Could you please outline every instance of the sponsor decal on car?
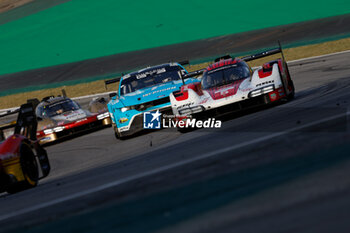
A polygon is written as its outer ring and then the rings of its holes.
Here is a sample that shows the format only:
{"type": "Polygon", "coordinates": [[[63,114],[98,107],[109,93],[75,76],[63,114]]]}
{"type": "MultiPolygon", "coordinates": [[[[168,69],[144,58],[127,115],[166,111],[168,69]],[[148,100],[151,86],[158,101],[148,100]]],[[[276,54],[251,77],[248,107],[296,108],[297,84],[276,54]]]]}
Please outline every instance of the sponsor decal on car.
{"type": "Polygon", "coordinates": [[[271,81],[268,81],[256,84],[256,87],[262,86],[266,84],[274,83],[274,80],[269,80],[271,81]]]}
{"type": "Polygon", "coordinates": [[[189,102],[191,103],[184,104],[177,107],[177,109],[181,109],[185,107],[188,107],[195,104],[194,102],[189,102]]]}
{"type": "Polygon", "coordinates": [[[237,92],[241,83],[243,82],[243,80],[239,80],[237,81],[236,81],[231,84],[229,84],[224,86],[211,88],[212,89],[208,90],[209,93],[214,100],[221,99],[230,96],[236,95],[237,92]]]}
{"type": "Polygon", "coordinates": [[[39,140],[41,141],[47,141],[51,140],[51,137],[44,137],[39,140]]]}
{"type": "Polygon", "coordinates": [[[166,72],[166,69],[165,68],[162,68],[158,69],[152,70],[138,74],[136,74],[136,78],[139,79],[141,79],[147,77],[149,75],[158,74],[166,72]]]}
{"type": "Polygon", "coordinates": [[[123,117],[119,119],[120,124],[121,123],[124,123],[128,121],[128,118],[123,117]]]}
{"type": "Polygon", "coordinates": [[[207,98],[205,98],[199,102],[199,104],[203,104],[207,102],[209,100],[208,96],[207,98]]]}
{"type": "Polygon", "coordinates": [[[277,98],[277,97],[276,93],[274,93],[270,94],[271,101],[272,100],[276,100],[277,98]]]}
{"type": "Polygon", "coordinates": [[[88,119],[86,118],[82,118],[84,119],[77,120],[76,123],[83,122],[81,121],[86,121],[88,119]]]}
{"type": "Polygon", "coordinates": [[[156,93],[172,90],[178,88],[175,86],[171,86],[173,87],[169,87],[164,89],[159,90],[155,90],[155,91],[144,94],[142,97],[145,97],[156,94],[156,93]]]}

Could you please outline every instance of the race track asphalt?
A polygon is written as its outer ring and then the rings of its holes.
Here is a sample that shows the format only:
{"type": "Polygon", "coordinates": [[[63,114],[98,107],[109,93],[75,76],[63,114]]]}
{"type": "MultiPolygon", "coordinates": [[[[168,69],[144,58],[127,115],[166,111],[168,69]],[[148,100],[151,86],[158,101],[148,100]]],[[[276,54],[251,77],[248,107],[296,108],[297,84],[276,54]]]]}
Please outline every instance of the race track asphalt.
{"type": "Polygon", "coordinates": [[[135,69],[171,61],[179,62],[185,60],[195,61],[229,53],[236,55],[242,55],[252,51],[275,47],[277,46],[277,41],[280,40],[283,46],[288,46],[306,44],[313,42],[340,38],[345,37],[350,35],[350,14],[338,16],[281,26],[212,38],[167,46],[119,54],[72,63],[21,72],[0,76],[0,95],[20,92],[37,89],[39,85],[45,87],[59,83],[64,84],[84,82],[88,79],[90,80],[105,79],[113,75],[119,75],[135,69]]]}
{"type": "Polygon", "coordinates": [[[0,232],[303,232],[349,232],[350,182],[349,178],[350,164],[350,139],[348,109],[350,102],[350,52],[288,64],[296,87],[296,98],[292,102],[270,108],[253,111],[243,114],[225,117],[222,128],[213,130],[198,130],[183,134],[170,130],[152,132],[123,141],[115,140],[111,127],[47,147],[52,167],[50,176],[33,189],[12,195],[3,194],[0,198],[0,232]]]}

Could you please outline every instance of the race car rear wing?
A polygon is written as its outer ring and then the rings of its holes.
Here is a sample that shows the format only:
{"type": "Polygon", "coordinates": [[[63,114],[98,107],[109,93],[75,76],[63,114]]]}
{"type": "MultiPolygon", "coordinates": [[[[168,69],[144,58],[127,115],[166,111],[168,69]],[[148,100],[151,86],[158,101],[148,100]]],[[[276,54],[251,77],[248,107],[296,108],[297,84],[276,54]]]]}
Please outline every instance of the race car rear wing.
{"type": "Polygon", "coordinates": [[[19,112],[19,107],[18,109],[7,111],[6,113],[0,114],[0,118],[3,117],[15,114],[19,112]]]}
{"type": "Polygon", "coordinates": [[[177,63],[183,66],[188,65],[191,63],[187,60],[182,61],[179,62],[177,63]]]}
{"type": "Polygon", "coordinates": [[[31,103],[25,103],[27,104],[22,104],[19,110],[17,121],[15,127],[14,133],[23,135],[30,139],[34,141],[38,138],[36,138],[37,128],[37,120],[33,104],[31,103]]]}
{"type": "Polygon", "coordinates": [[[203,73],[205,69],[201,69],[196,71],[190,72],[188,73],[183,75],[183,78],[186,79],[192,77],[198,76],[202,74],[203,73]]]}
{"type": "Polygon", "coordinates": [[[225,55],[220,57],[219,57],[214,60],[214,62],[219,62],[220,60],[224,60],[228,59],[233,58],[233,57],[229,55],[225,55]]]}
{"type": "Polygon", "coordinates": [[[4,124],[0,126],[0,130],[4,130],[12,128],[16,128],[14,130],[14,134],[21,134],[34,141],[36,140],[37,122],[36,117],[33,106],[30,102],[25,104],[21,105],[22,106],[18,109],[11,111],[8,112],[4,114],[0,115],[0,118],[4,117],[18,113],[17,120],[15,121],[11,121],[10,123],[4,124]]]}
{"type": "Polygon", "coordinates": [[[274,49],[262,52],[257,54],[251,55],[241,58],[243,60],[247,62],[250,61],[262,58],[268,56],[275,55],[273,54],[281,53],[282,51],[281,49],[277,48],[274,49]]]}
{"type": "Polygon", "coordinates": [[[204,71],[206,69],[202,69],[200,70],[194,71],[189,73],[183,74],[181,73],[183,72],[178,72],[180,76],[183,83],[184,85],[185,83],[185,79],[201,75],[204,71]]]}
{"type": "Polygon", "coordinates": [[[109,85],[120,81],[121,77],[116,77],[118,78],[115,78],[107,80],[104,81],[105,85],[105,89],[107,90],[107,85],[109,85]]]}
{"type": "Polygon", "coordinates": [[[121,77],[116,78],[107,80],[105,80],[105,85],[107,85],[118,82],[120,81],[121,77]]]}
{"type": "MultiPolygon", "coordinates": [[[[11,122],[0,125],[0,130],[5,130],[11,128],[12,128],[16,125],[16,121],[11,121],[11,122]]],[[[14,110],[8,111],[6,113],[0,114],[0,118],[8,116],[13,115],[19,112],[20,109],[19,108],[14,110]]]]}
{"type": "Polygon", "coordinates": [[[279,40],[278,43],[279,47],[259,53],[252,55],[246,56],[242,58],[241,59],[247,62],[250,61],[258,59],[269,56],[276,54],[281,53],[283,60],[285,60],[282,48],[279,40]]]}

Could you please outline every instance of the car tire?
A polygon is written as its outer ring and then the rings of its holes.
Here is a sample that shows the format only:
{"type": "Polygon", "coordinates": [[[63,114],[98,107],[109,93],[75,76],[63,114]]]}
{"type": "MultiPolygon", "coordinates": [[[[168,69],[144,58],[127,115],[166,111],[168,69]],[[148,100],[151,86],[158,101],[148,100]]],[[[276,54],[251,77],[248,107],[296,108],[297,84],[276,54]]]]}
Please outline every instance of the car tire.
{"type": "Polygon", "coordinates": [[[24,181],[22,181],[11,186],[7,189],[7,192],[11,194],[14,193],[37,186],[39,177],[39,170],[37,161],[33,152],[29,145],[25,143],[24,142],[21,146],[20,151],[20,165],[23,173],[24,179],[24,181]]]}
{"type": "Polygon", "coordinates": [[[288,94],[287,99],[289,101],[293,99],[294,99],[295,93],[295,89],[294,84],[292,80],[291,79],[289,85],[291,86],[292,90],[292,92],[288,94]]]}
{"type": "Polygon", "coordinates": [[[114,126],[114,134],[116,139],[120,140],[124,140],[126,137],[121,135],[118,131],[116,126],[114,126]]]}

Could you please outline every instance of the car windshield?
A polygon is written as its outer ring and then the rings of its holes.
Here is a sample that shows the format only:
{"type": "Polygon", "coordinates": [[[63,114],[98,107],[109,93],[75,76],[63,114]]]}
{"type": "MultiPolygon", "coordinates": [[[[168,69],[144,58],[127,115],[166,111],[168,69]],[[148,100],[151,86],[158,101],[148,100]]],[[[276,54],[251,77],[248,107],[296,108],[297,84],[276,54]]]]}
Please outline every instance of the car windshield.
{"type": "Polygon", "coordinates": [[[236,81],[237,80],[244,79],[250,77],[250,70],[248,65],[244,62],[238,62],[238,63],[221,67],[214,70],[206,71],[203,75],[202,81],[202,85],[203,89],[207,89],[224,85],[229,84],[236,81]]]}
{"type": "Polygon", "coordinates": [[[58,115],[59,115],[65,112],[72,111],[80,109],[80,106],[75,102],[69,99],[67,99],[49,105],[45,105],[41,107],[40,115],[44,118],[47,117],[52,117],[58,115]]]}
{"type": "Polygon", "coordinates": [[[121,84],[120,87],[120,92],[119,90],[120,95],[123,95],[134,92],[138,90],[156,85],[169,82],[171,81],[180,80],[181,78],[178,72],[181,70],[181,66],[170,66],[168,67],[164,67],[152,70],[148,69],[147,71],[135,74],[123,79],[121,84]]]}

